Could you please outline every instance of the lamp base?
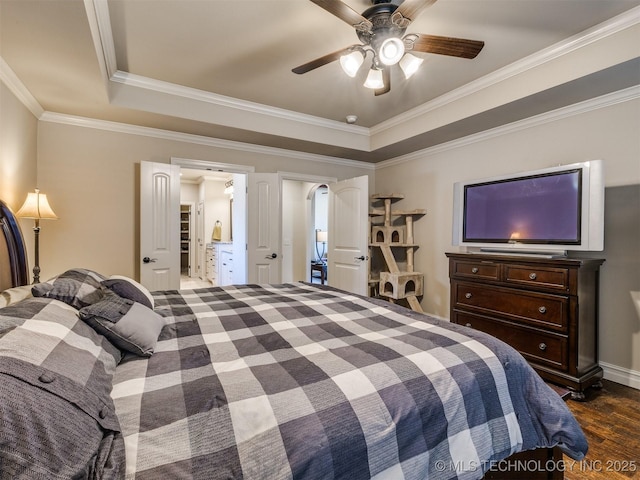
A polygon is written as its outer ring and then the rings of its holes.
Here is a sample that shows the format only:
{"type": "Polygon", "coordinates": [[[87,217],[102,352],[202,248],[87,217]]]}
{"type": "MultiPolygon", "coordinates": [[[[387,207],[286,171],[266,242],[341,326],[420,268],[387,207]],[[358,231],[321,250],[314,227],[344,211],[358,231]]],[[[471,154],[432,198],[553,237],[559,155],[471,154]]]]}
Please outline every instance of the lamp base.
{"type": "Polygon", "coordinates": [[[33,271],[33,282],[31,283],[35,284],[40,283],[40,270],[39,266],[34,266],[33,271]]]}
{"type": "Polygon", "coordinates": [[[40,230],[39,223],[39,219],[35,219],[35,227],[33,228],[35,237],[34,241],[35,251],[34,263],[33,272],[33,284],[39,283],[40,281],[39,253],[39,236],[40,230]]]}

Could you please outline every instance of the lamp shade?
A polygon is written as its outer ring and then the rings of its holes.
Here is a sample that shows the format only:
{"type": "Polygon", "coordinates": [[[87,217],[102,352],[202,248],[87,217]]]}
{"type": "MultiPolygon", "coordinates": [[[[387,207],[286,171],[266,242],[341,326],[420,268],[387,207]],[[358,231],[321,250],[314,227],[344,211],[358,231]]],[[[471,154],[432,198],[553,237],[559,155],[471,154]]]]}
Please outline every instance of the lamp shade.
{"type": "Polygon", "coordinates": [[[381,45],[378,53],[380,61],[385,65],[389,66],[397,64],[405,53],[405,48],[401,39],[394,37],[392,37],[385,40],[381,45]]]}
{"type": "Polygon", "coordinates": [[[364,84],[364,87],[372,89],[380,89],[384,87],[384,82],[382,74],[382,70],[377,69],[373,67],[370,71],[364,84]]]}
{"type": "Polygon", "coordinates": [[[316,230],[316,242],[327,242],[327,231],[316,230]]]}
{"type": "Polygon", "coordinates": [[[404,74],[406,79],[409,79],[419,68],[423,61],[424,60],[408,53],[407,52],[399,63],[399,64],[404,74]]]}
{"type": "Polygon", "coordinates": [[[351,77],[355,77],[360,67],[364,61],[363,53],[357,50],[345,55],[340,57],[340,63],[342,68],[345,73],[351,77]]]}
{"type": "Polygon", "coordinates": [[[39,219],[59,219],[53,211],[48,202],[46,194],[41,194],[37,188],[34,192],[28,194],[27,198],[21,208],[16,212],[16,216],[24,218],[39,219]]]}

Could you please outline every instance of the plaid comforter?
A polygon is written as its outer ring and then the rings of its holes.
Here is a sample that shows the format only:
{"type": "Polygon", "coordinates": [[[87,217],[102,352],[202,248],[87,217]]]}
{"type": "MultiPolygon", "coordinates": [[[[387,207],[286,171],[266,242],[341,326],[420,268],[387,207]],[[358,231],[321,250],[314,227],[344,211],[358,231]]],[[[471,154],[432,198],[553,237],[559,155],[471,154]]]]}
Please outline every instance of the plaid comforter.
{"type": "Polygon", "coordinates": [[[44,298],[31,298],[12,306],[0,309],[0,480],[35,479],[57,480],[84,479],[116,480],[124,477],[124,448],[118,422],[110,395],[113,374],[122,355],[117,349],[78,318],[77,310],[56,300],[44,298]]]}
{"type": "Polygon", "coordinates": [[[582,432],[564,404],[513,349],[487,335],[385,303],[332,289],[300,283],[276,286],[252,285],[154,293],[157,311],[168,320],[152,358],[125,357],[116,370],[112,395],[123,433],[127,457],[126,476],[131,479],[335,479],[480,479],[493,460],[500,460],[519,450],[558,445],[573,458],[581,459],[588,449],[582,432]]]}

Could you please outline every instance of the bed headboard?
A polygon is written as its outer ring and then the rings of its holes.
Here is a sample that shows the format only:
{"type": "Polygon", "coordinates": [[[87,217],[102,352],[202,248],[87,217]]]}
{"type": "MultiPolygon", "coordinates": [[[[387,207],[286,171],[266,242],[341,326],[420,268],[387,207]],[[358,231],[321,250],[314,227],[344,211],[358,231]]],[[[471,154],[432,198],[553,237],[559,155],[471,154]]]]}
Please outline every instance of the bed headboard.
{"type": "Polygon", "coordinates": [[[25,285],[29,283],[28,270],[26,252],[24,241],[20,227],[14,214],[11,210],[4,202],[0,200],[0,291],[17,286],[25,285]]]}

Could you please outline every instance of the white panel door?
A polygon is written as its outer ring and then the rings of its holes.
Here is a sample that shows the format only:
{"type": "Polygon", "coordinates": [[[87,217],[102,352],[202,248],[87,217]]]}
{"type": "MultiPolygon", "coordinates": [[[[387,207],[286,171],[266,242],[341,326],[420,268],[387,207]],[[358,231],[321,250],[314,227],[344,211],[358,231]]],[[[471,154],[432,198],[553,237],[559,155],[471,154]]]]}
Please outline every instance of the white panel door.
{"type": "Polygon", "coordinates": [[[247,284],[247,174],[233,174],[234,189],[232,211],[232,223],[233,227],[232,231],[233,239],[233,284],[247,284]]]}
{"type": "Polygon", "coordinates": [[[278,174],[250,173],[247,180],[248,234],[248,283],[267,284],[274,284],[281,283],[280,215],[280,202],[279,179],[278,174]]]}
{"type": "Polygon", "coordinates": [[[362,176],[329,185],[328,230],[328,285],[362,295],[368,295],[368,208],[369,204],[368,193],[368,176],[362,176]]]}
{"type": "Polygon", "coordinates": [[[180,166],[142,161],[141,165],[140,186],[140,282],[151,291],[161,290],[180,289],[180,166]]]}
{"type": "Polygon", "coordinates": [[[196,262],[197,266],[197,274],[196,276],[202,280],[207,280],[205,264],[206,258],[204,236],[204,221],[205,215],[204,202],[199,201],[197,206],[196,235],[196,252],[197,258],[196,262]]]}

